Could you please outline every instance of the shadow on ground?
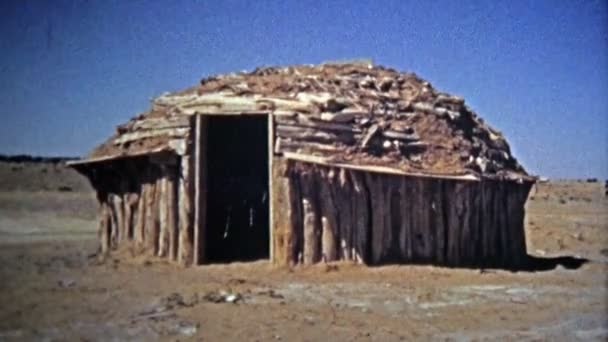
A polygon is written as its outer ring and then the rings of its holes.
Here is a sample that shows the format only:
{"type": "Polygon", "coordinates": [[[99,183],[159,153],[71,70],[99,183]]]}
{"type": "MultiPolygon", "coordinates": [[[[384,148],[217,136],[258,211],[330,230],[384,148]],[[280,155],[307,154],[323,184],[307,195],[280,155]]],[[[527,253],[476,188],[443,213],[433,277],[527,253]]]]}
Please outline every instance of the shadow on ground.
{"type": "Polygon", "coordinates": [[[584,264],[589,262],[589,259],[570,256],[542,257],[528,255],[524,261],[521,266],[513,271],[545,271],[552,270],[560,266],[564,267],[566,269],[572,270],[580,268],[584,264]]]}

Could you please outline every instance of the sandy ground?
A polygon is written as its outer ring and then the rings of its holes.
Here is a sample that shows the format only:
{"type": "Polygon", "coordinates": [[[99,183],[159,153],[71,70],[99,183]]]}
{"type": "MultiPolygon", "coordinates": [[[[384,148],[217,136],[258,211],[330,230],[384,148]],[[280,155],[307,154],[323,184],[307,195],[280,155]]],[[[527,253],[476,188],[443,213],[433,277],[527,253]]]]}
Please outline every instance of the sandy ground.
{"type": "Polygon", "coordinates": [[[0,193],[0,341],[43,340],[122,341],[181,340],[228,341],[312,341],[325,340],[348,341],[449,340],[608,340],[608,201],[603,196],[603,183],[559,182],[541,185],[531,194],[526,221],[528,252],[548,262],[534,271],[455,269],[427,266],[398,265],[367,268],[346,263],[291,269],[274,267],[263,261],[180,269],[160,261],[127,258],[124,251],[101,263],[93,255],[96,250],[93,195],[88,192],[40,192],[6,191],[0,193]]]}

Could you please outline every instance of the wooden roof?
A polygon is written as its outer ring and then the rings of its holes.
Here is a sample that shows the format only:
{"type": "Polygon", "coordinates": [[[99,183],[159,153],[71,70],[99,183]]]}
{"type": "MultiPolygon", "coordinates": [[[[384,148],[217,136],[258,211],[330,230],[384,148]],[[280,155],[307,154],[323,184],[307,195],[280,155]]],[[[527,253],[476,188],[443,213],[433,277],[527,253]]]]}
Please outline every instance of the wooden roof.
{"type": "Polygon", "coordinates": [[[275,124],[275,152],[301,159],[318,160],[328,163],[389,169],[406,174],[478,179],[484,177],[517,180],[533,180],[512,155],[507,141],[499,131],[489,126],[466,105],[463,98],[438,91],[428,82],[414,74],[365,63],[347,63],[258,68],[253,71],[213,76],[202,79],[199,86],[172,93],[166,93],[154,99],[150,110],[117,127],[117,131],[108,141],[94,149],[83,163],[141,154],[147,151],[170,150],[180,154],[187,153],[188,117],[195,114],[214,115],[273,115],[275,124]]]}

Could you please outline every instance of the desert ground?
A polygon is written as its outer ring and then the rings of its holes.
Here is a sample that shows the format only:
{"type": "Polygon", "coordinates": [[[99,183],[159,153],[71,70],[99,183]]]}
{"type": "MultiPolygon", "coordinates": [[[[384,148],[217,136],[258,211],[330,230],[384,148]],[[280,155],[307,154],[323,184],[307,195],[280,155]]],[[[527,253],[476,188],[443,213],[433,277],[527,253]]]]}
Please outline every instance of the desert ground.
{"type": "Polygon", "coordinates": [[[277,268],[264,261],[182,268],[157,260],[129,256],[127,251],[120,251],[101,262],[95,254],[97,250],[94,194],[84,179],[60,163],[0,162],[0,341],[38,340],[43,341],[148,341],[152,340],[259,341],[528,340],[532,341],[553,340],[608,340],[608,200],[604,195],[604,182],[556,181],[539,184],[532,190],[527,206],[526,229],[528,252],[535,261],[529,269],[516,271],[493,269],[456,269],[419,265],[394,265],[371,267],[342,263],[309,267],[277,268]]]}

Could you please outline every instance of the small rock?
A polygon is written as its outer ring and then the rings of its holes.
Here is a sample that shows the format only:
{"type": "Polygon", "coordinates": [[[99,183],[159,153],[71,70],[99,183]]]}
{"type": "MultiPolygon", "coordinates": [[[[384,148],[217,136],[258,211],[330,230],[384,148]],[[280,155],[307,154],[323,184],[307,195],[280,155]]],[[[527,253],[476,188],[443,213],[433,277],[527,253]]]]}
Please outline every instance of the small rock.
{"type": "Polygon", "coordinates": [[[58,281],[58,285],[61,287],[65,288],[74,287],[72,286],[76,285],[76,281],[72,279],[62,279],[58,281]]]}
{"type": "Polygon", "coordinates": [[[193,336],[198,331],[199,325],[198,323],[187,322],[185,321],[181,321],[176,325],[176,330],[179,334],[189,336],[193,336]]]}

